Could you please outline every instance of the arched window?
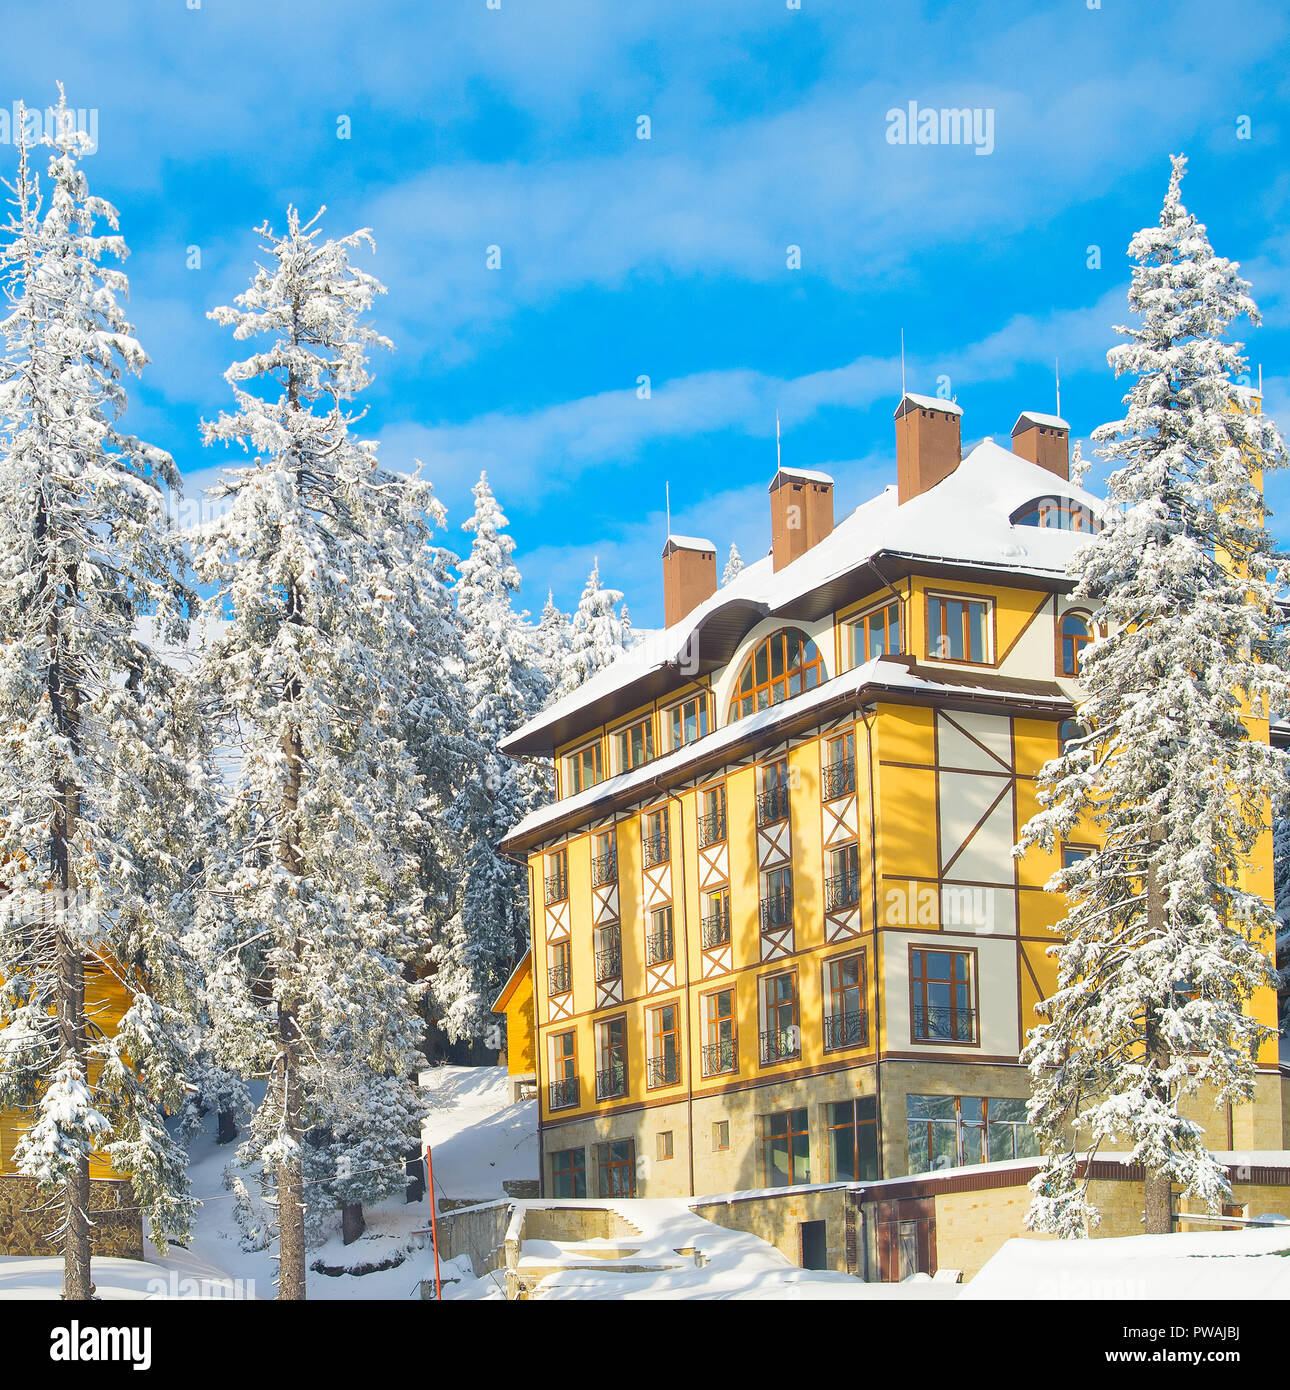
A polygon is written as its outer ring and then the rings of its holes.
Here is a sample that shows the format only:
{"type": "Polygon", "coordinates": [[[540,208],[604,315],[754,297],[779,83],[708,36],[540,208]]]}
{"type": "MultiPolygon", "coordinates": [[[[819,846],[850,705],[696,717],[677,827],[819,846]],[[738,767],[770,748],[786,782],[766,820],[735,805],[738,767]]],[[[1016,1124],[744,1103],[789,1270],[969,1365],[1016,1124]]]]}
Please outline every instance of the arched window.
{"type": "Polygon", "coordinates": [[[821,657],[812,639],[798,628],[786,628],[775,633],[760,643],[748,657],[731,698],[727,722],[731,722],[815,687],[822,681],[823,673],[821,657]]]}
{"type": "Polygon", "coordinates": [[[1009,518],[1014,525],[1067,530],[1090,533],[1101,529],[1101,524],[1086,505],[1068,497],[1055,495],[1033,499],[1009,518]]]}
{"type": "Polygon", "coordinates": [[[1092,625],[1085,613],[1069,612],[1061,618],[1060,635],[1060,673],[1067,676],[1078,676],[1079,664],[1083,649],[1093,641],[1092,625]]]}
{"type": "Polygon", "coordinates": [[[1077,720],[1071,719],[1062,722],[1059,731],[1059,745],[1061,754],[1065,754],[1071,745],[1087,736],[1088,730],[1077,720]]]}

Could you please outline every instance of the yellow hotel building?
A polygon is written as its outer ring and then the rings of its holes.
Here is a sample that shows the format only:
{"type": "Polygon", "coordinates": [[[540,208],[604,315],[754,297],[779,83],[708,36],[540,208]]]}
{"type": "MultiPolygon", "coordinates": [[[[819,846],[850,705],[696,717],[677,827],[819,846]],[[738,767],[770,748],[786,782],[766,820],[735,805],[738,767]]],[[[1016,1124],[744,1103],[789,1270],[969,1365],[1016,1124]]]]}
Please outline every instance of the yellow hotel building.
{"type": "MultiPolygon", "coordinates": [[[[1032,1155],[1024,1111],[1029,1084],[1017,1056],[1056,975],[1045,953],[1062,902],[1042,888],[1059,864],[1058,853],[1011,854],[1020,829],[1036,809],[1035,772],[1054,755],[1073,715],[1079,650],[1091,637],[1088,615],[1069,596],[1066,562],[1097,523],[1098,500],[1069,481],[1069,426],[1051,415],[1022,413],[1006,448],[987,440],[962,457],[958,405],[908,393],[895,412],[897,483],[835,523],[832,478],[782,467],[769,487],[771,553],[718,589],[715,547],[705,539],[669,536],[663,551],[666,627],[508,738],[505,752],[554,759],[557,799],[519,824],[504,845],[530,864],[533,982],[545,1197],[674,1196],[883,1178],[1032,1155]]],[[[1237,1110],[1196,1112],[1219,1150],[1282,1148],[1280,1084],[1274,1042],[1261,1059],[1257,1101],[1237,1110]]],[[[1271,839],[1250,880],[1271,896],[1271,839]]],[[[1272,991],[1255,1001],[1260,1018],[1276,1021],[1272,991]]]]}

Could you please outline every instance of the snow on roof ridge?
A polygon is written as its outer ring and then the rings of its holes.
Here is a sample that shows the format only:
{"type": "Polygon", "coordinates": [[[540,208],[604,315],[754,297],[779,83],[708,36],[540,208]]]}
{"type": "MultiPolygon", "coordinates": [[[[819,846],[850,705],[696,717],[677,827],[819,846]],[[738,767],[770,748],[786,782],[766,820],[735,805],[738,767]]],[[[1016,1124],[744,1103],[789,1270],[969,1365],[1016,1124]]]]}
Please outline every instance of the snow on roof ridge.
{"type": "Polygon", "coordinates": [[[671,545],[679,549],[707,551],[715,551],[717,547],[711,540],[704,538],[684,535],[679,533],[668,532],[664,548],[671,545]]]}
{"type": "Polygon", "coordinates": [[[833,476],[823,471],[784,465],[780,465],[777,470],[776,481],[780,475],[830,484],[834,484],[835,480],[833,476]]]}
{"type": "Polygon", "coordinates": [[[963,415],[963,408],[954,401],[941,398],[927,396],[912,392],[905,392],[897,408],[896,414],[898,417],[906,400],[923,408],[941,410],[952,414],[963,415]]]}
{"type": "Polygon", "coordinates": [[[1057,415],[1048,414],[1024,409],[1020,414],[1010,433],[1015,435],[1022,421],[1028,421],[1043,426],[1054,428],[1070,429],[1069,422],[1057,415]]]}

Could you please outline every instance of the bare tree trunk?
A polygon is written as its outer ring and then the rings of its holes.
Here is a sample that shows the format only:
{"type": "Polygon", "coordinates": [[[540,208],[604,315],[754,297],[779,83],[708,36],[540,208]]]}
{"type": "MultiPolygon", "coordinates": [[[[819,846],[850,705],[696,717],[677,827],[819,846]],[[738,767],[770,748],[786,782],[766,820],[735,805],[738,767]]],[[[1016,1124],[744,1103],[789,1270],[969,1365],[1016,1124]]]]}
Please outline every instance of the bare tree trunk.
{"type": "Polygon", "coordinates": [[[341,1210],[342,1218],[342,1236],[343,1244],[348,1245],[360,1238],[365,1229],[365,1221],[361,1202],[347,1202],[342,1204],[341,1210]]]}
{"type": "MultiPolygon", "coordinates": [[[[1171,1234],[1173,1229],[1172,1212],[1172,1182],[1167,1174],[1149,1169],[1144,1177],[1144,1233],[1149,1234],[1171,1234]]],[[[1164,905],[1158,865],[1154,851],[1148,865],[1147,880],[1147,910],[1149,930],[1155,934],[1162,934],[1164,926],[1164,905]]],[[[1144,1048],[1149,1059],[1154,1059],[1157,1067],[1162,1068],[1168,1064],[1168,1055],[1160,1040],[1155,1012],[1149,1008],[1144,1027],[1144,1048]]]]}
{"type": "Polygon", "coordinates": [[[298,1076],[298,1032],[294,1015],[287,1010],[280,1013],[282,1083],[284,1090],[283,1128],[292,1145],[291,1157],[278,1170],[279,1279],[278,1300],[305,1300],[307,1292],[305,1249],[303,1171],[303,1139],[300,1090],[298,1076]]]}
{"type": "MultiPolygon", "coordinates": [[[[72,1063],[88,1083],[85,1055],[84,963],[81,944],[70,932],[67,921],[79,885],[73,850],[80,817],[80,794],[75,784],[59,779],[56,783],[56,801],[50,847],[52,878],[58,900],[54,906],[58,924],[53,942],[56,960],[58,1056],[60,1064],[72,1063]]],[[[62,1184],[62,1243],[64,1266],[63,1299],[85,1301],[93,1296],[88,1212],[90,1188],[88,1157],[81,1157],[62,1184]]],[[[51,617],[46,634],[48,645],[47,690],[54,727],[67,738],[74,753],[78,746],[79,699],[74,684],[64,680],[58,619],[51,617]]],[[[37,528],[44,534],[43,511],[37,528]]]]}
{"type": "Polygon", "coordinates": [[[230,1143],[237,1139],[239,1131],[234,1110],[218,1110],[217,1115],[217,1127],[216,1142],[218,1146],[230,1143]]]}

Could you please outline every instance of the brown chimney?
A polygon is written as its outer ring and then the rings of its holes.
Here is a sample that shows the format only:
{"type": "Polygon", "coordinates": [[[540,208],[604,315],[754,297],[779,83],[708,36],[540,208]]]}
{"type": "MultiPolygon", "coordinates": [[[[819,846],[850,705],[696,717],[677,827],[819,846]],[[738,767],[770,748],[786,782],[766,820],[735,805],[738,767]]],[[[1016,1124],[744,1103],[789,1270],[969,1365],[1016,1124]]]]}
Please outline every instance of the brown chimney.
{"type": "Polygon", "coordinates": [[[1011,438],[1012,452],[1069,481],[1069,424],[1058,417],[1032,412],[1022,412],[1013,428],[1011,438]]]}
{"type": "Polygon", "coordinates": [[[898,502],[902,504],[926,492],[952,473],[961,461],[961,407],[951,401],[906,392],[895,412],[898,502]]]}
{"type": "Polygon", "coordinates": [[[770,486],[772,522],[773,571],[777,572],[832,533],[833,527],[833,479],[826,473],[780,467],[770,486]]]}
{"type": "Polygon", "coordinates": [[[664,580],[664,607],[665,625],[671,627],[717,591],[716,548],[710,540],[669,534],[662,552],[664,580]]]}

